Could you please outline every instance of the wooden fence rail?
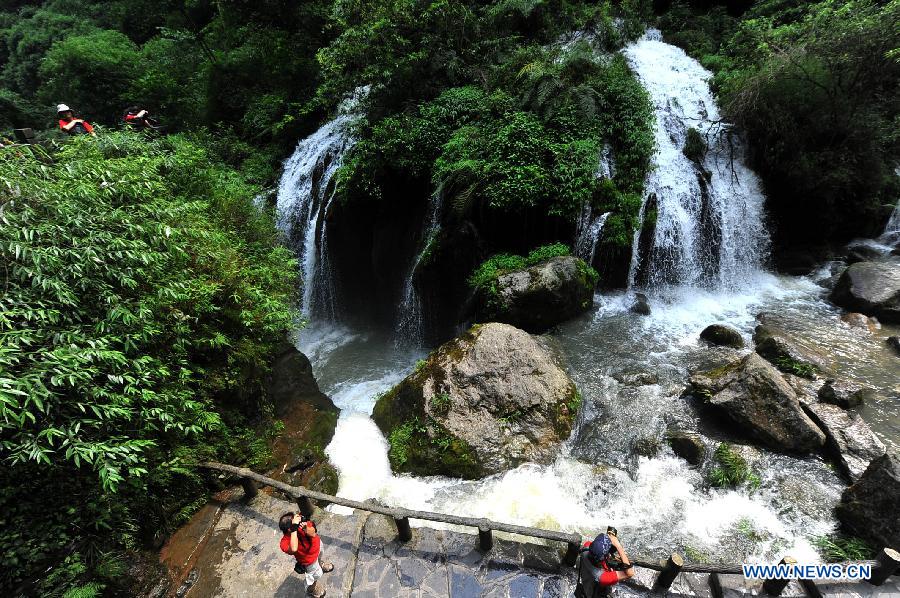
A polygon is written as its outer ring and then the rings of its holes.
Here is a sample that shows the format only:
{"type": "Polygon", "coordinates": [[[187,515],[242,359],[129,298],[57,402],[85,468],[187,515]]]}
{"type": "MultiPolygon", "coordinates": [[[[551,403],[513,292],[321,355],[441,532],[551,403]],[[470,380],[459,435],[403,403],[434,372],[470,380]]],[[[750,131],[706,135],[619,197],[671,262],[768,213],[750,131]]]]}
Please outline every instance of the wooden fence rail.
{"type": "MultiPolygon", "coordinates": [[[[362,502],[317,492],[301,486],[293,486],[256,473],[248,469],[214,462],[207,462],[199,465],[204,468],[224,472],[238,477],[247,497],[252,499],[258,492],[255,483],[263,484],[281,492],[297,502],[300,512],[308,517],[312,516],[314,507],[313,500],[326,502],[350,508],[384,515],[392,518],[397,526],[399,540],[405,542],[412,539],[411,518],[473,528],[477,531],[479,545],[482,550],[489,550],[493,545],[493,530],[565,544],[566,550],[562,561],[565,566],[575,566],[582,544],[582,538],[579,534],[548,530],[493,521],[485,518],[477,518],[383,506],[372,502],[362,502]]],[[[654,589],[666,591],[681,572],[711,574],[710,583],[714,596],[721,596],[719,576],[723,574],[744,574],[741,565],[725,565],[684,563],[681,554],[674,553],[666,560],[653,560],[645,558],[631,558],[632,563],[636,566],[660,572],[655,581],[654,589]]],[[[854,563],[872,566],[872,584],[881,585],[890,576],[900,571],[900,554],[888,547],[879,552],[877,560],[854,563]]],[[[766,580],[764,590],[770,595],[779,596],[788,582],[776,580],[766,580]]],[[[780,563],[794,563],[794,559],[787,556],[780,563]]]]}

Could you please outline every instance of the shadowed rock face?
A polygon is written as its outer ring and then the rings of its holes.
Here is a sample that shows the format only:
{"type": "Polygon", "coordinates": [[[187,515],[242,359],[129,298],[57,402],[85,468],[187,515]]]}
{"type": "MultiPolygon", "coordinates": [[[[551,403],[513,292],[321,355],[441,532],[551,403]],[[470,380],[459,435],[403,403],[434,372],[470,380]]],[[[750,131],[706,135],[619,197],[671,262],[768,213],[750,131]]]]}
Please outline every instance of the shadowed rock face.
{"type": "Polygon", "coordinates": [[[838,518],[851,532],[868,540],[877,546],[900,547],[900,492],[900,458],[895,454],[887,453],[871,463],[859,480],[845,491],[836,511],[838,518]]]}
{"type": "Polygon", "coordinates": [[[474,326],[464,335],[441,346],[417,370],[379,400],[373,414],[374,420],[389,438],[391,463],[395,470],[429,475],[442,474],[456,477],[475,478],[510,469],[524,462],[548,463],[555,457],[560,443],[569,436],[580,398],[574,384],[554,354],[537,338],[507,324],[491,323],[474,326]]]}
{"type": "Polygon", "coordinates": [[[744,347],[744,341],[741,335],[738,331],[731,327],[719,324],[713,324],[704,329],[700,334],[701,339],[715,346],[726,346],[739,349],[744,347]]]}
{"type": "Polygon", "coordinates": [[[885,453],[885,447],[858,414],[843,409],[834,405],[823,403],[816,403],[806,407],[806,411],[814,422],[824,431],[827,437],[827,448],[844,475],[852,482],[859,480],[871,462],[885,453]]]}
{"type": "Polygon", "coordinates": [[[832,302],[849,310],[877,317],[883,322],[900,323],[900,260],[895,259],[890,261],[868,262],[860,262],[851,265],[843,272],[830,296],[832,302]]]}
{"type": "Polygon", "coordinates": [[[745,435],[763,445],[778,451],[793,453],[807,453],[818,449],[824,445],[825,435],[804,412],[795,392],[778,370],[758,355],[751,354],[742,359],[720,368],[695,374],[690,379],[693,393],[704,398],[710,405],[733,421],[745,435]]]}
{"type": "Polygon", "coordinates": [[[558,324],[581,314],[593,305],[593,285],[586,274],[587,266],[580,258],[568,256],[554,258],[531,267],[506,273],[500,276],[496,283],[496,294],[490,291],[482,291],[478,321],[496,321],[508,323],[533,333],[541,333],[558,324]]]}

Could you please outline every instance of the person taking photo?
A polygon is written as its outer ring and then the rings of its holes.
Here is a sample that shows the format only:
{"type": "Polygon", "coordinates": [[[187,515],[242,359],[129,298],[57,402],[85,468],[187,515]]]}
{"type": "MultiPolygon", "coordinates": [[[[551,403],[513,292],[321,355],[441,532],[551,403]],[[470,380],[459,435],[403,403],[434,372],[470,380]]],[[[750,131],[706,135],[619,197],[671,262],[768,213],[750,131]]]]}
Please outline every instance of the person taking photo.
{"type": "Polygon", "coordinates": [[[333,571],[333,564],[322,562],[322,554],[321,541],[314,522],[305,518],[299,513],[288,512],[282,515],[279,520],[279,527],[283,534],[280,543],[281,550],[295,558],[295,572],[305,577],[307,594],[315,598],[323,598],[326,594],[324,584],[321,580],[323,573],[333,571]]]}

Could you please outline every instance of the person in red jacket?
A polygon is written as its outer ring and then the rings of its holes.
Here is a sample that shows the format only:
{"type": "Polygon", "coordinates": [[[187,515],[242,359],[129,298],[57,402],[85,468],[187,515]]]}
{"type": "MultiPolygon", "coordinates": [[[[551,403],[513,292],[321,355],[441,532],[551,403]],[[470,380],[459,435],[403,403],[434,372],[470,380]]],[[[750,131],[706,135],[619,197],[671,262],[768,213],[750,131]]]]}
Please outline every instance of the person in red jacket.
{"type": "Polygon", "coordinates": [[[307,593],[314,598],[323,598],[326,593],[324,585],[320,580],[323,574],[333,570],[333,564],[322,562],[321,541],[314,522],[306,519],[299,513],[288,512],[282,515],[279,520],[279,527],[283,533],[280,543],[280,547],[282,551],[294,557],[296,561],[294,569],[297,573],[305,576],[307,593]]]}
{"type": "Polygon", "coordinates": [[[95,135],[94,130],[91,124],[85,120],[75,117],[73,112],[66,104],[59,104],[57,107],[57,113],[59,120],[59,128],[70,135],[85,134],[95,135]]]}
{"type": "Polygon", "coordinates": [[[617,537],[615,529],[609,528],[607,534],[599,534],[593,542],[585,542],[583,547],[584,557],[581,562],[581,567],[579,572],[581,592],[576,594],[587,598],[602,595],[619,582],[634,576],[634,568],[629,558],[617,537]]]}

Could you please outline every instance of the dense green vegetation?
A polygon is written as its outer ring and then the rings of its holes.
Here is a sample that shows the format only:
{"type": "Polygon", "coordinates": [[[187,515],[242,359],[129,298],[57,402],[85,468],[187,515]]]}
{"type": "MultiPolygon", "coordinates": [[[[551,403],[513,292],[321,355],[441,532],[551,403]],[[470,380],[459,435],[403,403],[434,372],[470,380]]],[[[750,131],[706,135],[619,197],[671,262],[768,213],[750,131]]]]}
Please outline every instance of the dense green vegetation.
{"type": "Polygon", "coordinates": [[[748,11],[738,17],[708,3],[676,3],[660,20],[669,40],[679,44],[715,73],[714,83],[727,117],[748,133],[752,159],[764,180],[779,245],[822,243],[879,233],[900,193],[900,184],[894,170],[900,157],[900,11],[899,1],[845,0],[802,2],[794,0],[764,0],[751,3],[748,11]]]}
{"type": "MultiPolygon", "coordinates": [[[[4,292],[0,302],[0,449],[4,464],[0,478],[2,587],[8,588],[67,558],[86,578],[103,572],[111,556],[168,533],[206,500],[207,484],[189,465],[198,459],[214,457],[259,466],[265,463],[268,439],[250,430],[252,424],[264,422],[269,411],[261,381],[275,349],[295,322],[296,264],[288,251],[277,244],[272,219],[251,205],[256,189],[232,170],[214,161],[199,143],[178,135],[151,142],[137,134],[120,133],[74,140],[54,156],[56,163],[50,166],[15,148],[0,148],[0,252],[4,292]]],[[[83,577],[73,573],[60,585],[40,588],[40,595],[60,595],[83,577]]]]}
{"type": "Polygon", "coordinates": [[[738,486],[745,484],[755,488],[761,484],[758,476],[750,467],[745,458],[727,443],[720,443],[714,452],[714,458],[715,466],[710,470],[708,478],[712,486],[725,488],[738,486]]]}

